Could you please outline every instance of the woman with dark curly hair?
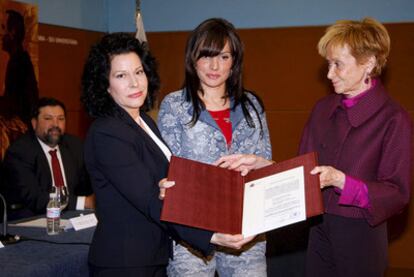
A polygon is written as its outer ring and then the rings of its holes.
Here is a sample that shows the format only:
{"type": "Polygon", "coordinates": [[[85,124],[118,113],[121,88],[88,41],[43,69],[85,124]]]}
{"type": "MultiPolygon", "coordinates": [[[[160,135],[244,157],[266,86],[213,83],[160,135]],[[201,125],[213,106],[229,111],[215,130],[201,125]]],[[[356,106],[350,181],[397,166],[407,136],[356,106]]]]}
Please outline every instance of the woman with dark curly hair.
{"type": "Polygon", "coordinates": [[[156,62],[144,45],[132,36],[124,33],[116,33],[104,36],[91,50],[85,64],[82,79],[83,92],[81,99],[90,115],[97,118],[89,129],[85,144],[85,160],[96,197],[96,209],[98,223],[90,249],[89,260],[92,276],[165,276],[169,256],[172,251],[171,237],[185,241],[206,255],[212,252],[212,243],[236,248],[240,248],[248,239],[243,240],[241,235],[232,236],[160,222],[160,216],[162,201],[158,198],[160,186],[168,184],[165,178],[171,153],[162,140],[154,121],[144,113],[152,107],[156,91],[159,87],[159,79],[156,69],[156,62]]]}

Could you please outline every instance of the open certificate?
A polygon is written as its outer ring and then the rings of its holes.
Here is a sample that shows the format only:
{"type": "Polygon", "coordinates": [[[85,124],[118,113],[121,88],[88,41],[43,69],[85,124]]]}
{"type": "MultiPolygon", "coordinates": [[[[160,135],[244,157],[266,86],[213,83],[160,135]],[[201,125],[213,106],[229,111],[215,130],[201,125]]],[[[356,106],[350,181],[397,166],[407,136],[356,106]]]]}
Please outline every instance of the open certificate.
{"type": "Polygon", "coordinates": [[[313,152],[255,170],[243,177],[238,172],[186,159],[173,156],[170,163],[168,180],[175,181],[175,185],[167,190],[161,215],[161,220],[228,234],[242,234],[247,236],[261,233],[304,220],[309,217],[324,213],[318,175],[311,175],[310,171],[317,165],[316,153],[313,152]]]}
{"type": "Polygon", "coordinates": [[[244,184],[244,197],[242,227],[242,234],[246,236],[254,235],[278,228],[301,221],[306,220],[305,192],[304,173],[304,167],[300,166],[286,171],[249,182],[244,184]]]}

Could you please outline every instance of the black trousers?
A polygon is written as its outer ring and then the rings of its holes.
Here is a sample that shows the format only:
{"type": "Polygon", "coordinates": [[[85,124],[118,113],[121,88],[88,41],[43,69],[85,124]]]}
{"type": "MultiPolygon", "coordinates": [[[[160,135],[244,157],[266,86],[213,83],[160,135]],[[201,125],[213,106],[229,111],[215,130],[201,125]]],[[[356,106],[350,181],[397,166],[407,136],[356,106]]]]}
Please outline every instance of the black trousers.
{"type": "Polygon", "coordinates": [[[360,277],[383,277],[387,266],[387,254],[388,246],[386,222],[376,227],[372,227],[363,219],[356,219],[326,214],[323,217],[323,222],[311,228],[306,259],[306,276],[311,277],[360,277]]]}
{"type": "Polygon", "coordinates": [[[166,266],[160,266],[138,267],[121,267],[117,268],[111,267],[97,267],[90,264],[89,263],[90,277],[148,277],[167,277],[166,270],[166,266]]]}

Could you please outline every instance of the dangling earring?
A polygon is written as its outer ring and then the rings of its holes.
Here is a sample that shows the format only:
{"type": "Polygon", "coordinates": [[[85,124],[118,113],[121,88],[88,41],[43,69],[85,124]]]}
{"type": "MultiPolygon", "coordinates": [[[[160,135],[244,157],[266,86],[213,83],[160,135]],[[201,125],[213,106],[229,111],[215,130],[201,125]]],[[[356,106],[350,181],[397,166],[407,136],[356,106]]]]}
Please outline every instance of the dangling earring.
{"type": "Polygon", "coordinates": [[[369,84],[370,80],[370,72],[368,73],[366,73],[366,78],[365,76],[364,82],[365,84],[369,84]]]}

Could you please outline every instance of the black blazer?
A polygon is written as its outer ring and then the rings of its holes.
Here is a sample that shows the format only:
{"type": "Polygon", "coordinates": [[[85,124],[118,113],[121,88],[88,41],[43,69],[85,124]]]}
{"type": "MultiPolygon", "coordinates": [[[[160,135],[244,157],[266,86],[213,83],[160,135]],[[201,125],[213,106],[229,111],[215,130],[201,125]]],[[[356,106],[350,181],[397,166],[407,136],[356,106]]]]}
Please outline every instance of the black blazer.
{"type": "MultiPolygon", "coordinates": [[[[28,132],[22,136],[11,145],[6,152],[3,165],[6,182],[3,189],[8,204],[23,207],[9,214],[14,218],[31,216],[45,213],[52,185],[52,174],[46,157],[37,138],[33,132],[28,132]]],[[[71,135],[65,134],[62,138],[59,148],[61,152],[62,160],[66,178],[68,191],[70,196],[68,209],[75,209],[77,196],[92,194],[92,189],[86,169],[83,160],[83,145],[80,139],[71,135]]]]}
{"type": "MultiPolygon", "coordinates": [[[[100,118],[95,121],[89,130],[85,143],[85,161],[96,197],[96,210],[98,221],[89,254],[89,262],[95,266],[116,267],[166,265],[171,252],[171,236],[185,240],[206,254],[211,252],[212,246],[209,242],[212,236],[211,232],[186,227],[178,225],[171,225],[160,222],[160,215],[162,203],[158,198],[159,190],[158,184],[161,179],[167,176],[168,160],[156,144],[125,111],[119,108],[119,113],[112,117],[100,118]]],[[[161,139],[160,133],[152,119],[142,112],[141,117],[156,135],[161,139]]]]}

